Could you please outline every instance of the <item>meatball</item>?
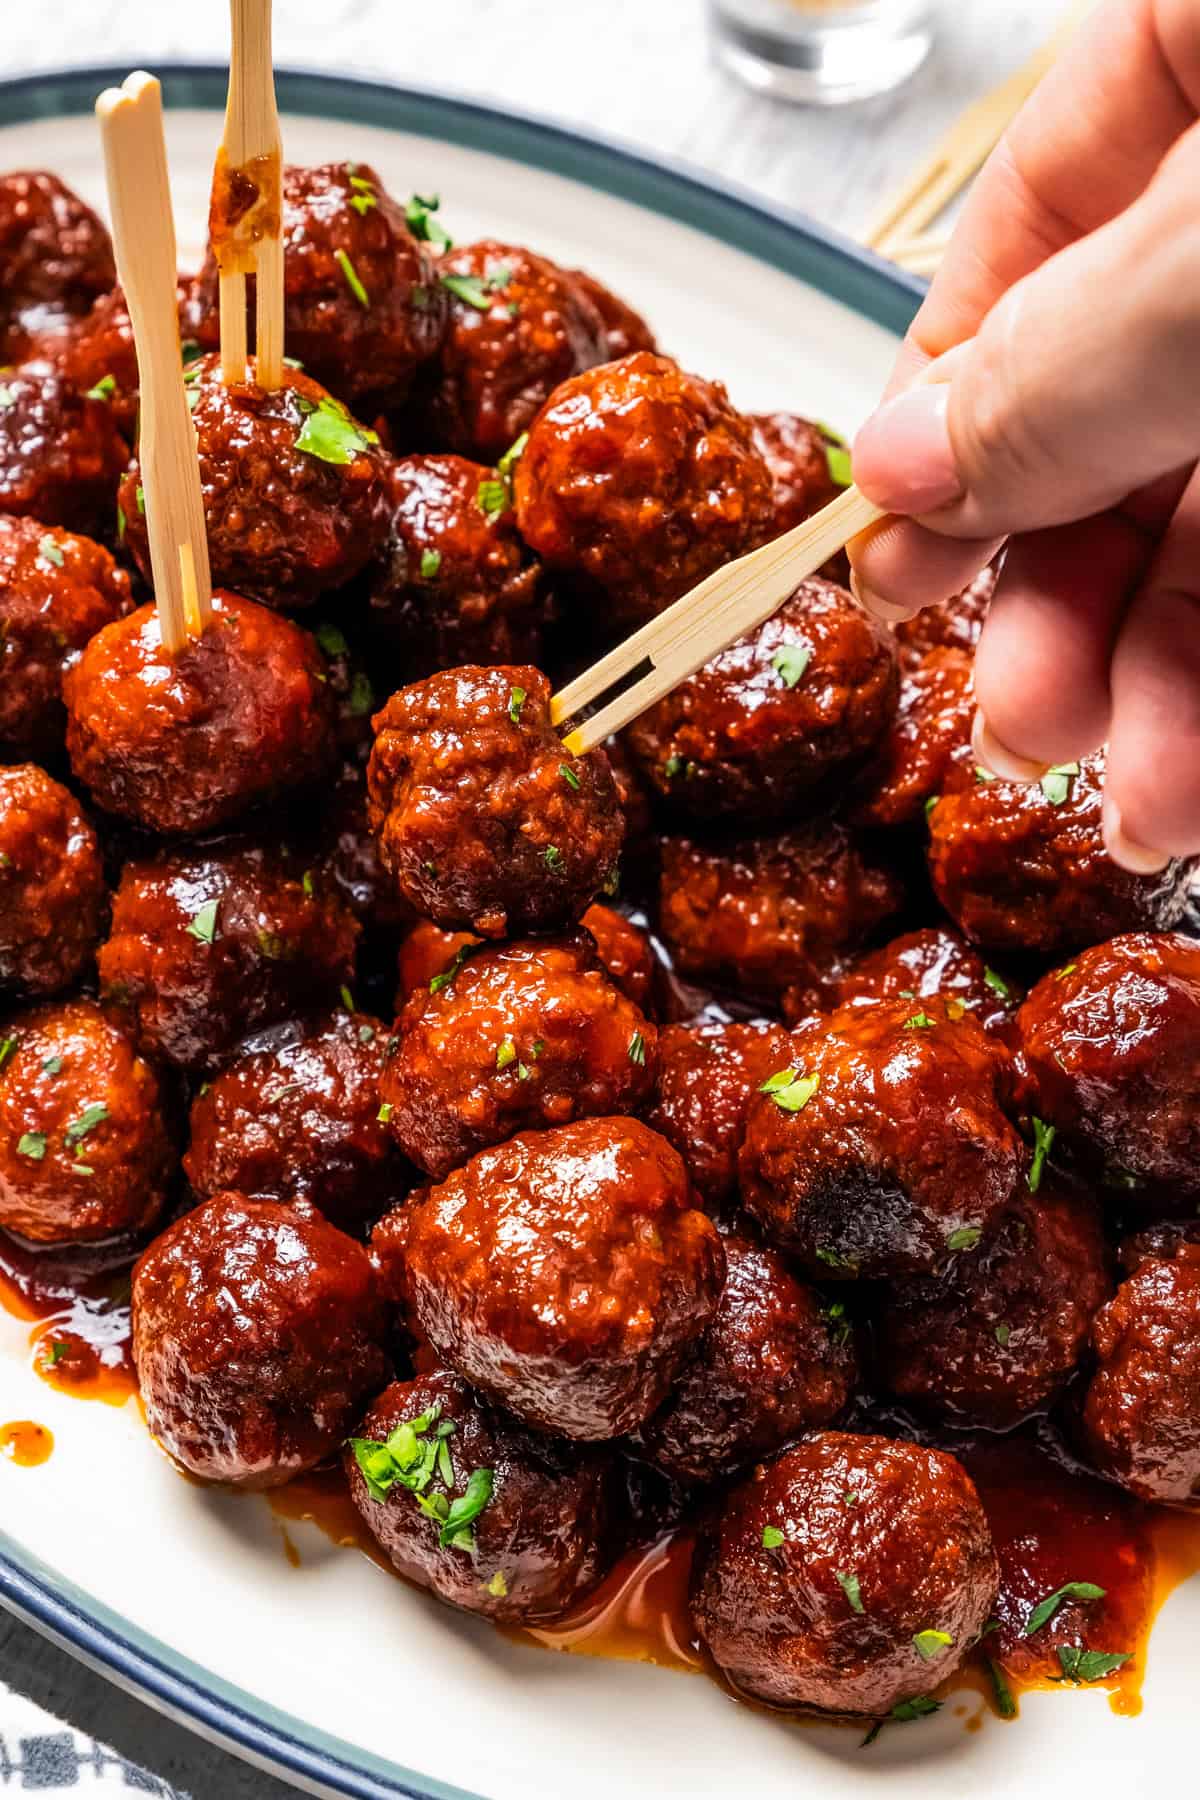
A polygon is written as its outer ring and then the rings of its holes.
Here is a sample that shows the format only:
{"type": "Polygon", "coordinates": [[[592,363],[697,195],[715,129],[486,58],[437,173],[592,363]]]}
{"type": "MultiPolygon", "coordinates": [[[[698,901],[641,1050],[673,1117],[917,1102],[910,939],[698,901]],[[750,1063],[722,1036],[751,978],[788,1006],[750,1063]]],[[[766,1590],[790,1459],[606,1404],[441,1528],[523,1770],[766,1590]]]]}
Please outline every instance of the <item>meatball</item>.
{"type": "Polygon", "coordinates": [[[573,270],[571,278],[600,315],[603,326],[604,361],[617,360],[637,351],[657,352],[656,342],[647,322],[621,298],[592,275],[582,270],[573,270]]]}
{"type": "Polygon", "coordinates": [[[194,1189],[203,1196],[230,1188],[255,1198],[309,1201],[336,1224],[350,1229],[379,1216],[409,1185],[380,1115],[380,1082],[389,1048],[387,1027],[367,1014],[340,1010],[306,1026],[297,1026],[269,1045],[241,1055],[203,1087],[191,1110],[191,1142],[183,1164],[194,1189]]]}
{"type": "Polygon", "coordinates": [[[583,931],[564,938],[514,942],[457,953],[445,971],[412,995],[395,1025],[396,1049],[383,1068],[381,1094],[393,1135],[408,1158],[437,1181],[477,1151],[529,1128],[565,1124],[577,1118],[640,1110],[653,1092],[657,1062],[657,1030],[609,979],[599,963],[593,940],[583,931]]]}
{"type": "Polygon", "coordinates": [[[117,277],[110,234],[94,211],[54,175],[43,171],[18,171],[0,177],[0,311],[7,334],[5,361],[20,353],[22,331],[34,330],[58,316],[85,313],[94,299],[113,287],[117,277]]]}
{"type": "Polygon", "coordinates": [[[1139,877],[1116,866],[1103,847],[1101,807],[1104,756],[1102,752],[1050,771],[1039,784],[983,779],[974,771],[957,772],[930,815],[929,869],[937,898],[971,941],[993,950],[1028,950],[1052,957],[1125,932],[1169,929],[1183,918],[1188,881],[1197,859],[1172,861],[1160,874],[1139,877]]]}
{"type": "MultiPolygon", "coordinates": [[[[384,464],[376,433],[357,423],[343,405],[306,374],[287,367],[281,387],[266,393],[252,380],[227,386],[221,378],[219,357],[212,355],[192,363],[185,372],[196,438],[213,583],[285,611],[310,606],[324,593],[342,588],[360,573],[383,542],[386,529],[384,464]]],[[[149,539],[141,498],[141,468],[136,456],[120,484],[119,503],[126,522],[125,542],[145,577],[151,579],[149,539]]]]}
{"type": "Polygon", "coordinates": [[[680,1482],[713,1480],[780,1449],[788,1441],[835,1419],[848,1402],[858,1369],[850,1331],[839,1302],[827,1308],[816,1293],[795,1279],[780,1254],[738,1234],[723,1237],[728,1272],[716,1314],[667,1400],[635,1436],[636,1449],[680,1482]]]}
{"type": "Polygon", "coordinates": [[[790,1059],[761,1087],[750,1104],[740,1162],[742,1201],[773,1241],[796,1254],[810,1274],[823,1278],[888,1277],[935,1270],[951,1253],[970,1253],[995,1233],[1029,1165],[1024,1145],[1002,1111],[1000,1095],[1008,1079],[1008,1056],[968,1013],[940,1000],[904,1000],[869,1006],[850,1005],[793,1033],[790,1059]]]}
{"type": "MultiPolygon", "coordinates": [[[[594,943],[599,961],[611,979],[633,1004],[646,1012],[651,997],[656,967],[653,949],[646,932],[621,913],[597,903],[583,913],[581,924],[594,943]]],[[[401,1009],[417,989],[427,987],[452,966],[459,952],[483,942],[469,932],[449,932],[424,919],[414,924],[400,945],[398,962],[397,1010],[401,1009]]]]}
{"type": "MultiPolygon", "coordinates": [[[[132,444],[137,432],[139,373],[132,324],[124,294],[119,287],[103,293],[84,315],[58,317],[51,326],[30,336],[20,361],[26,370],[56,374],[71,387],[107,402],[112,408],[114,420],[124,439],[132,444]]],[[[118,532],[122,528],[118,513],[118,532]]]]}
{"type": "Polygon", "coordinates": [[[715,982],[751,998],[774,1000],[787,988],[817,981],[836,958],[859,949],[900,907],[905,893],[900,879],[835,823],[815,820],[779,837],[722,845],[703,844],[684,839],[668,839],[663,844],[659,927],[682,974],[715,982]]]}
{"type": "Polygon", "coordinates": [[[145,1250],[133,1273],[132,1346],[139,1385],[151,1433],[185,1470],[199,1478],[256,1490],[278,1486],[335,1453],[367,1400],[385,1386],[390,1368],[382,1347],[384,1321],[367,1252],[303,1200],[285,1204],[221,1192],[178,1220],[145,1250]]]}
{"type": "Polygon", "coordinates": [[[828,427],[790,412],[749,415],[753,441],[773,477],[774,518],[770,536],[778,536],[798,525],[838,497],[846,483],[835,479],[829,452],[846,449],[842,439],[828,427]]]}
{"type": "Polygon", "coordinates": [[[175,1151],[165,1090],[155,1069],[138,1054],[128,1034],[89,999],[47,1003],[10,1017],[0,1031],[0,1226],[38,1244],[84,1243],[142,1231],[156,1220],[164,1204],[174,1169],[175,1151]]]}
{"type": "Polygon", "coordinates": [[[1126,1180],[1168,1184],[1184,1195],[1200,1195],[1200,942],[1179,934],[1134,933],[1079,952],[1072,962],[1042,978],[1019,1012],[1023,1097],[1030,1111],[1061,1134],[1085,1164],[1126,1180]]]}
{"type": "Polygon", "coordinates": [[[562,1615],[596,1585],[613,1560],[618,1489],[615,1459],[605,1448],[568,1444],[529,1429],[480,1396],[450,1371],[436,1370],[413,1381],[393,1383],[370,1408],[344,1454],[351,1495],[366,1524],[399,1573],[451,1604],[507,1625],[543,1622],[562,1615]]]}
{"type": "Polygon", "coordinates": [[[984,622],[998,583],[999,571],[995,564],[987,568],[960,594],[924,608],[911,619],[899,622],[894,629],[899,644],[902,666],[907,670],[920,663],[930,651],[941,648],[952,648],[973,655],[981,635],[984,622]]]}
{"type": "Polygon", "coordinates": [[[493,469],[455,456],[415,456],[391,462],[387,478],[388,535],[383,554],[370,575],[370,617],[410,680],[466,663],[493,664],[540,661],[544,608],[542,572],[519,538],[505,485],[493,469]]]}
{"type": "Polygon", "coordinates": [[[333,708],[322,658],[312,637],[290,621],[233,594],[216,593],[210,627],[171,658],[163,651],[156,610],[149,604],[98,632],[64,680],[68,749],[74,773],[104,809],[161,833],[197,833],[229,821],[285,789],[325,773],[334,756],[333,708]]]}
{"type": "MultiPolygon", "coordinates": [[[[1014,981],[992,969],[957,934],[944,927],[931,927],[904,935],[839,969],[825,984],[824,1006],[828,1011],[851,1002],[940,999],[961,1002],[988,1030],[1010,1022],[1021,995],[1014,981]]],[[[784,994],[784,1014],[798,1022],[811,1011],[810,997],[804,990],[784,994]]]]}
{"type": "Polygon", "coordinates": [[[757,1471],[732,1492],[702,1533],[692,1574],[691,1607],[695,1627],[723,1673],[737,1690],[775,1706],[844,1715],[886,1716],[900,1703],[924,1694],[955,1671],[985,1626],[996,1594],[1000,1572],[988,1525],[973,1483],[955,1458],[919,1445],[839,1432],[820,1432],[757,1471]]]}
{"type": "Polygon", "coordinates": [[[315,882],[296,857],[284,850],[232,839],[226,843],[165,851],[126,862],[114,900],[112,931],[98,958],[103,998],[128,1011],[144,1049],[182,1068],[199,1071],[227,1058],[246,1035],[333,1000],[353,975],[358,923],[340,901],[315,882]]]}
{"type": "MultiPolygon", "coordinates": [[[[317,818],[315,832],[305,834],[311,843],[311,856],[316,869],[328,880],[357,918],[367,925],[386,929],[403,929],[413,921],[413,910],[400,895],[380,863],[377,842],[370,828],[365,769],[356,763],[343,764],[333,785],[330,801],[317,818]]],[[[301,807],[308,798],[300,796],[301,807]]]]}
{"type": "Polygon", "coordinates": [[[974,708],[971,659],[966,653],[951,649],[934,650],[904,676],[895,717],[856,786],[849,815],[855,826],[889,828],[920,822],[946,782],[952,769],[974,769],[974,760],[970,745],[974,708]]]}
{"type": "Polygon", "coordinates": [[[28,518],[0,514],[0,744],[12,751],[41,754],[60,748],[66,726],[61,696],[62,677],[95,633],[133,610],[129,577],[99,544],[28,518]]]}
{"type": "Polygon", "coordinates": [[[368,772],[371,824],[379,839],[381,860],[416,911],[443,926],[493,937],[557,930],[576,921],[599,889],[614,877],[623,825],[615,783],[602,751],[570,758],[549,721],[549,680],[533,667],[468,667],[440,673],[397,692],[374,720],[376,737],[368,772]]]}
{"type": "Polygon", "coordinates": [[[97,536],[107,535],[112,529],[115,487],[129,455],[107,400],[80,393],[55,373],[16,368],[0,377],[0,512],[33,517],[45,526],[60,525],[69,530],[97,536]]]}
{"type": "Polygon", "coordinates": [[[994,1240],[973,1256],[957,1257],[947,1272],[898,1284],[884,1305],[877,1337],[882,1376],[890,1391],[929,1414],[962,1425],[1005,1430],[1056,1397],[1086,1350],[1092,1318],[1112,1290],[1099,1212],[1089,1197],[1041,1178],[1036,1194],[1019,1195],[994,1240]]]}
{"type": "Polygon", "coordinates": [[[709,1208],[720,1208],[732,1199],[737,1190],[737,1156],[751,1098],[761,1083],[785,1065],[791,1049],[788,1031],[770,1020],[752,1022],[670,1025],[660,1032],[658,1091],[647,1120],[683,1157],[693,1184],[709,1208]]]}
{"type": "Polygon", "coordinates": [[[793,818],[863,761],[889,724],[897,700],[895,650],[890,631],[872,621],[846,591],[826,582],[814,579],[801,584],[770,619],[709,662],[634,722],[625,735],[643,774],[674,811],[692,820],[772,821],[793,818]]]}
{"type": "Polygon", "coordinates": [[[632,1118],[585,1119],[544,1132],[527,1132],[481,1153],[443,1182],[383,1218],[373,1234],[374,1252],[388,1287],[406,1306],[411,1322],[451,1368],[532,1425],[577,1440],[608,1439],[632,1430],[657,1409],[714,1313],[724,1277],[724,1251],[713,1223],[693,1208],[684,1164],[666,1141],[632,1118]]]}
{"type": "Polygon", "coordinates": [[[1182,1243],[1168,1256],[1144,1259],[1095,1317],[1092,1334],[1097,1365],[1083,1404],[1082,1427],[1087,1454],[1097,1469],[1143,1499],[1193,1507],[1200,1505],[1200,1244],[1182,1243]]]}
{"type": "Polygon", "coordinates": [[[761,542],[770,529],[774,503],[770,472],[754,444],[749,422],[730,405],[724,386],[685,373],[671,360],[640,352],[563,382],[535,419],[514,476],[520,533],[551,570],[582,579],[598,594],[616,621],[639,623],[655,615],[713,571],[761,542]]]}
{"type": "Polygon", "coordinates": [[[69,986],[87,965],[98,943],[107,894],[99,848],[94,831],[69,791],[32,764],[0,768],[0,987],[32,995],[44,995],[69,986]]]}

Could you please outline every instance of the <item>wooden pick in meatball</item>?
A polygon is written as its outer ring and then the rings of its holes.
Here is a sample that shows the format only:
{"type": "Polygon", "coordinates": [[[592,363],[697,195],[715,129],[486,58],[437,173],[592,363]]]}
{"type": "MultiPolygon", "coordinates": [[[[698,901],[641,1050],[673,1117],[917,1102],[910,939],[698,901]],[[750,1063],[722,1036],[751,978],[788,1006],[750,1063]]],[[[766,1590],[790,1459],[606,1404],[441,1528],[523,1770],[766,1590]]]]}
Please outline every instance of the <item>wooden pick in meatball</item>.
{"type": "Polygon", "coordinates": [[[15,368],[0,378],[0,512],[32,517],[44,524],[99,537],[108,535],[113,527],[115,486],[129,456],[107,400],[79,392],[54,373],[15,368]]]}
{"type": "Polygon", "coordinates": [[[69,986],[87,965],[98,943],[108,894],[95,833],[71,793],[33,764],[0,768],[0,988],[40,996],[69,986]]]}

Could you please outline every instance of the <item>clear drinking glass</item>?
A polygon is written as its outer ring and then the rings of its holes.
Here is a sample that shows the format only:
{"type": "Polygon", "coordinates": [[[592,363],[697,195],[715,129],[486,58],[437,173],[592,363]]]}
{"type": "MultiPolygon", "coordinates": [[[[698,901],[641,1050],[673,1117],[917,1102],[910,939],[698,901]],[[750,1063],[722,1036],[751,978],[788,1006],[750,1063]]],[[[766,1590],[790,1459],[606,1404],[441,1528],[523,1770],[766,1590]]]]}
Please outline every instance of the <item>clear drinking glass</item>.
{"type": "Polygon", "coordinates": [[[777,97],[815,104],[836,104],[882,93],[906,81],[924,61],[933,41],[934,0],[708,0],[714,44],[719,61],[748,85],[777,97]]]}

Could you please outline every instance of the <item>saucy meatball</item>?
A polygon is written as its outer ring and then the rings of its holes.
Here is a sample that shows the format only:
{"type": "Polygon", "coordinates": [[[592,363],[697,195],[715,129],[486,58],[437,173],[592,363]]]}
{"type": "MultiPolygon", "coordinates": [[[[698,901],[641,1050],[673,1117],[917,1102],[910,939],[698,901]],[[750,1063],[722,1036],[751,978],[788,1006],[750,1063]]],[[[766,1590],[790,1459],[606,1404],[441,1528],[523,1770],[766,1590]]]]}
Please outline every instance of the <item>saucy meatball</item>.
{"type": "Polygon", "coordinates": [[[623,825],[615,784],[603,752],[569,757],[549,720],[550,683],[535,667],[468,667],[436,674],[393,695],[374,721],[376,736],[368,771],[370,814],[384,864],[417,912],[444,926],[492,937],[551,931],[575,922],[615,872],[623,825]]]}
{"type": "Polygon", "coordinates": [[[114,255],[108,231],[94,211],[54,175],[44,171],[18,171],[0,177],[0,315],[9,335],[4,360],[19,354],[21,330],[33,330],[58,315],[85,313],[93,300],[114,286],[116,279],[114,255]]]}
{"type": "Polygon", "coordinates": [[[514,477],[520,533],[551,570],[582,579],[601,596],[616,622],[639,623],[655,615],[714,570],[760,543],[770,528],[774,502],[770,472],[754,444],[748,421],[731,406],[723,386],[686,373],[668,359],[640,352],[564,381],[534,420],[514,477]]]}
{"type": "Polygon", "coordinates": [[[328,803],[322,810],[309,837],[313,866],[329,881],[356,917],[365,924],[386,930],[406,928],[413,920],[413,909],[404,900],[380,863],[376,838],[370,828],[365,768],[353,761],[343,763],[334,783],[328,803]]]}
{"type": "Polygon", "coordinates": [[[580,931],[565,938],[513,942],[458,952],[444,971],[414,993],[395,1024],[395,1052],[383,1066],[381,1095],[393,1135],[410,1160],[437,1181],[477,1151],[529,1128],[564,1124],[576,1118],[640,1110],[653,1092],[657,1060],[657,1031],[601,969],[593,940],[580,931]]]}
{"type": "Polygon", "coordinates": [[[380,1082],[389,1048],[387,1027],[368,1015],[343,1009],[307,1025],[291,1029],[270,1045],[239,1056],[202,1089],[191,1110],[191,1142],[183,1164],[194,1189],[203,1196],[230,1188],[254,1198],[308,1200],[336,1224],[350,1228],[377,1217],[409,1185],[380,1114],[380,1082]]]}
{"type": "Polygon", "coordinates": [[[993,564],[986,569],[961,593],[941,602],[925,607],[911,619],[899,622],[894,628],[899,645],[902,666],[907,669],[919,664],[930,651],[941,648],[952,648],[973,655],[981,635],[984,622],[998,583],[998,568],[993,564]]]}
{"type": "Polygon", "coordinates": [[[0,768],[0,988],[40,996],[69,986],[87,965],[98,943],[107,893],[96,834],[69,791],[32,764],[0,768]]]}
{"type": "Polygon", "coordinates": [[[840,1432],[819,1432],[757,1471],[730,1494],[701,1535],[692,1574],[691,1609],[696,1628],[718,1666],[737,1690],[774,1706],[843,1715],[887,1716],[899,1703],[926,1694],[959,1666],[988,1619],[998,1586],[998,1563],[985,1515],[970,1477],[954,1457],[913,1444],[840,1432]]]}
{"type": "Polygon", "coordinates": [[[138,1054],[129,1035],[91,1000],[78,999],[44,1004],[8,1018],[0,1035],[0,1226],[38,1244],[84,1243],[142,1231],[155,1221],[163,1207],[175,1165],[173,1134],[168,1124],[168,1099],[156,1070],[138,1054]]]}
{"type": "Polygon", "coordinates": [[[866,828],[891,828],[921,822],[931,803],[940,793],[952,769],[974,769],[974,760],[970,745],[974,708],[972,660],[966,653],[948,648],[931,651],[902,681],[896,715],[855,787],[850,813],[853,824],[866,828]]]}
{"type": "MultiPolygon", "coordinates": [[[[932,927],[909,933],[837,970],[826,983],[822,1009],[831,1010],[851,1002],[940,999],[960,1002],[989,1030],[1010,1021],[1020,998],[1020,990],[1013,980],[992,969],[957,934],[944,927],[932,927]]],[[[784,1013],[798,1022],[811,1011],[810,994],[800,990],[784,995],[784,1013]]]]}
{"type": "Polygon", "coordinates": [[[335,1453],[367,1400],[384,1386],[391,1371],[382,1347],[384,1323],[367,1252],[302,1199],[285,1204],[220,1192],[184,1216],[152,1242],[134,1268],[132,1309],[132,1352],[150,1431],[178,1463],[196,1477],[256,1490],[278,1486],[335,1453]]]}
{"type": "Polygon", "coordinates": [[[371,1406],[343,1455],[352,1497],[363,1519],[399,1573],[452,1605],[510,1626],[552,1620],[568,1610],[597,1584],[613,1560],[618,1489],[615,1459],[605,1448],[570,1444],[531,1430],[479,1395],[449,1370],[436,1370],[411,1381],[394,1383],[371,1406]]]}
{"type": "Polygon", "coordinates": [[[165,851],[126,862],[114,899],[111,935],[98,954],[103,997],[130,1014],[143,1048],[169,1062],[197,1072],[227,1057],[248,1034],[336,999],[340,987],[352,981],[358,923],[340,901],[311,879],[299,860],[282,849],[232,839],[224,843],[165,851]]]}
{"type": "Polygon", "coordinates": [[[448,1179],[385,1217],[375,1229],[372,1245],[388,1287],[406,1306],[411,1322],[449,1366],[533,1426],[575,1439],[615,1438],[642,1423],[661,1403],[715,1311],[726,1268],[720,1239],[711,1221],[693,1208],[684,1164],[667,1142],[633,1118],[585,1119],[544,1132],[528,1132],[480,1153],[448,1179]]]}
{"type": "Polygon", "coordinates": [[[723,1239],[728,1273],[717,1311],[667,1400],[634,1437],[640,1453],[681,1482],[713,1480],[780,1449],[787,1441],[834,1420],[849,1400],[857,1371],[851,1332],[838,1302],[828,1308],[813,1290],[796,1280],[779,1254],[741,1235],[727,1234],[723,1239]]]}
{"type": "Polygon", "coordinates": [[[888,629],[873,622],[845,590],[816,579],[804,582],[756,632],[743,637],[686,680],[629,726],[626,737],[644,776],[675,811],[692,820],[770,821],[791,819],[863,761],[888,726],[896,704],[895,646],[888,629]]]}
{"type": "Polygon", "coordinates": [[[74,773],[104,809],[161,833],[198,833],[230,820],[283,790],[324,773],[334,756],[333,709],[322,658],[312,637],[290,621],[234,594],[216,593],[210,626],[170,658],[164,653],[155,608],[149,604],[98,632],[64,678],[68,749],[74,773]]]}
{"type": "MultiPolygon", "coordinates": [[[[342,405],[305,373],[285,367],[283,384],[268,393],[255,384],[253,362],[246,383],[224,384],[218,356],[212,354],[190,364],[185,373],[196,439],[213,583],[285,611],[310,606],[324,593],[341,588],[359,574],[382,543],[386,527],[384,467],[376,433],[359,424],[342,405]]],[[[126,522],[125,542],[146,579],[151,580],[149,537],[141,499],[141,469],[136,455],[120,486],[119,503],[126,522]]]]}
{"type": "MultiPolygon", "coordinates": [[[[101,294],[85,314],[60,316],[48,327],[30,335],[20,360],[24,368],[37,373],[55,373],[72,388],[106,401],[112,409],[114,421],[127,443],[135,442],[137,427],[139,373],[132,324],[124,294],[119,287],[101,294]]],[[[118,513],[118,533],[121,529],[121,517],[118,513]]]]}
{"type": "MultiPolygon", "coordinates": [[[[655,975],[654,951],[646,932],[621,913],[597,903],[585,911],[580,923],[594,943],[599,960],[609,977],[634,1005],[646,1011],[650,1003],[655,975]]],[[[412,926],[399,947],[396,1008],[400,1011],[416,990],[426,988],[449,968],[459,952],[483,942],[471,933],[447,931],[423,919],[412,926]]]]}
{"type": "Polygon", "coordinates": [[[0,512],[33,517],[46,526],[56,525],[94,536],[106,536],[112,529],[116,484],[129,455],[108,402],[79,392],[55,373],[14,368],[0,378],[0,512]]]}
{"type": "Polygon", "coordinates": [[[1174,860],[1158,875],[1135,875],[1115,865],[1105,850],[1102,833],[1102,751],[1081,761],[1050,770],[1039,784],[983,779],[972,769],[957,772],[930,815],[929,868],[936,896],[970,941],[991,949],[1059,955],[1125,932],[1169,929],[1184,916],[1188,880],[1197,860],[1174,860]]]}
{"type": "Polygon", "coordinates": [[[89,539],[46,526],[34,519],[0,514],[0,743],[13,750],[45,754],[61,746],[65,728],[61,680],[94,634],[132,610],[130,580],[105,549],[89,539]]]}
{"type": "Polygon", "coordinates": [[[812,1275],[825,1278],[886,1277],[933,1270],[955,1253],[973,1254],[982,1240],[993,1236],[1026,1173],[1028,1160],[1023,1143],[1002,1112],[1000,1095],[1008,1077],[1008,1056],[968,1013],[940,1000],[904,1001],[845,1007],[793,1033],[790,1058],[759,1090],[750,1104],[740,1162],[742,1201],[772,1240],[795,1254],[812,1275]]]}
{"type": "Polygon", "coordinates": [[[787,1030],[770,1020],[752,1022],[669,1025],[660,1032],[657,1095],[646,1121],[672,1144],[683,1158],[694,1186],[710,1208],[720,1208],[735,1195],[737,1186],[737,1156],[751,1099],[761,1083],[785,1065],[791,1048],[787,1030]]]}
{"type": "Polygon", "coordinates": [[[1033,1113],[1061,1134],[1084,1164],[1136,1182],[1166,1183],[1185,1196],[1200,1193],[1200,942],[1179,934],[1134,933],[1079,952],[1071,963],[1046,975],[1032,991],[1018,1015],[1024,1099],[1033,1113]]]}
{"type": "Polygon", "coordinates": [[[657,345],[654,336],[645,320],[620,297],[591,274],[581,270],[573,270],[570,275],[600,315],[603,326],[604,361],[617,360],[637,351],[657,352],[657,345]]]}
{"type": "Polygon", "coordinates": [[[845,450],[844,442],[829,428],[791,412],[750,415],[748,419],[755,445],[769,469],[773,481],[774,518],[770,536],[778,536],[791,529],[837,498],[845,484],[833,478],[829,451],[845,450]]]}

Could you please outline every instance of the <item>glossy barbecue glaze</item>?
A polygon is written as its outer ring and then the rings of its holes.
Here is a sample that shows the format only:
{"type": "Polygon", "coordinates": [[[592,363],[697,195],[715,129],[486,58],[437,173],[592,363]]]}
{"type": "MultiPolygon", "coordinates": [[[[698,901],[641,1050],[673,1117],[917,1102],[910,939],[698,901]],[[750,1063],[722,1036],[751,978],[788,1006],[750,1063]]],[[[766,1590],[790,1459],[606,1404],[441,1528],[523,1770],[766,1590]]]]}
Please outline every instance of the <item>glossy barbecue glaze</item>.
{"type": "Polygon", "coordinates": [[[97,946],[108,898],[96,834],[71,793],[31,763],[0,768],[0,989],[40,996],[66,987],[83,972],[97,946]]]}
{"type": "Polygon", "coordinates": [[[95,536],[106,535],[114,515],[114,490],[128,455],[108,402],[73,388],[56,373],[17,369],[6,372],[0,385],[0,512],[36,518],[44,526],[58,526],[95,536]]]}
{"type": "Polygon", "coordinates": [[[709,1207],[721,1208],[737,1194],[737,1153],[743,1135],[750,1101],[760,1084],[785,1065],[791,1048],[787,1031],[776,1023],[767,1019],[745,1023],[716,1023],[667,1026],[660,1034],[657,1096],[647,1121],[673,1144],[684,1160],[692,1182],[709,1207]]]}

